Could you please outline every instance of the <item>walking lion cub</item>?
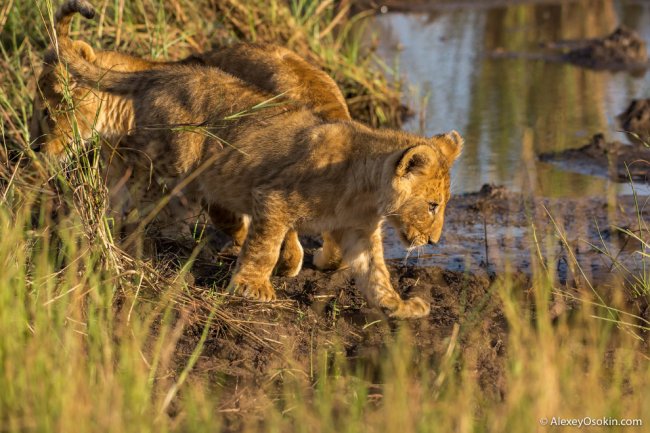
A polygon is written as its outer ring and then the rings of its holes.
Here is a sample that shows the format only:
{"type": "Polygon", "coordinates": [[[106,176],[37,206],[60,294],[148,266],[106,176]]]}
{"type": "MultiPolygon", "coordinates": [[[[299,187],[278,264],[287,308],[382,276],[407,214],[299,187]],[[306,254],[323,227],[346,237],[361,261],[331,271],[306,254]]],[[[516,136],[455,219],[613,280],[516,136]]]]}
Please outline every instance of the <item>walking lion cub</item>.
{"type": "MultiPolygon", "coordinates": [[[[230,283],[230,288],[252,299],[267,301],[276,297],[269,278],[278,258],[282,241],[289,230],[310,233],[327,232],[340,248],[343,263],[351,268],[356,284],[371,304],[385,308],[396,318],[414,318],[428,315],[430,306],[417,296],[403,301],[392,286],[383,255],[381,224],[386,220],[393,224],[407,245],[417,246],[438,242],[443,227],[445,207],[450,197],[450,167],[461,152],[463,138],[455,131],[426,138],[397,131],[372,129],[353,121],[326,121],[308,108],[294,105],[263,105],[272,96],[256,90],[238,79],[217,69],[198,65],[166,65],[139,72],[120,72],[102,69],[79,54],[68,37],[59,38],[61,58],[78,84],[127,98],[133,105],[133,124],[128,136],[129,145],[146,154],[160,175],[182,177],[196,171],[199,188],[205,202],[218,204],[234,212],[251,216],[251,224],[230,283]]],[[[92,18],[95,10],[84,0],[76,0],[69,3],[85,17],[92,18]]],[[[336,260],[323,248],[316,262],[325,263],[336,260]]]]}

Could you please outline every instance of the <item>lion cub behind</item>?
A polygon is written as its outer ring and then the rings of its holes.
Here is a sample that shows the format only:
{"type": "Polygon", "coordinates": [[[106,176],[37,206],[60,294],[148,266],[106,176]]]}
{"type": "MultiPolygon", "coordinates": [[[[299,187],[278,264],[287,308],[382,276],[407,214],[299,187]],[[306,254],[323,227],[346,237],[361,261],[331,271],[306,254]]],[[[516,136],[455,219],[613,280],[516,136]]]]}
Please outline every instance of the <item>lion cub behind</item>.
{"type": "MultiPolygon", "coordinates": [[[[106,69],[124,72],[142,71],[174,64],[200,64],[217,67],[272,95],[282,94],[284,98],[307,106],[320,116],[330,120],[349,120],[350,116],[343,95],[331,77],[290,50],[278,46],[240,43],[230,47],[192,56],[178,62],[155,62],[113,51],[96,51],[83,41],[73,41],[73,49],[88,61],[106,69]]],[[[105,144],[102,151],[114,175],[108,175],[120,186],[123,181],[124,173],[133,170],[133,166],[124,168],[124,153],[129,150],[119,144],[134,128],[132,102],[127,98],[76,85],[72,79],[65,87],[67,72],[56,57],[56,52],[52,49],[46,55],[43,69],[39,77],[30,131],[32,137],[45,155],[57,159],[62,157],[76,130],[82,139],[89,139],[96,130],[105,144]]],[[[207,210],[214,224],[233,238],[233,251],[238,251],[247,234],[247,220],[214,203],[207,210]]],[[[280,273],[286,275],[296,275],[301,267],[303,253],[296,233],[290,230],[283,246],[280,273]]],[[[59,38],[68,38],[71,19],[82,4],[69,0],[58,11],[55,28],[59,38]]],[[[117,209],[121,209],[125,194],[118,190],[111,201],[117,209]]],[[[174,207],[169,205],[163,209],[162,220],[173,221],[174,207]]],[[[325,247],[337,255],[337,247],[325,233],[325,247]]],[[[157,187],[144,185],[132,185],[139,190],[157,187]]],[[[327,267],[336,267],[340,263],[332,262],[327,267]]],[[[144,166],[139,169],[146,172],[150,167],[144,166]]]]}

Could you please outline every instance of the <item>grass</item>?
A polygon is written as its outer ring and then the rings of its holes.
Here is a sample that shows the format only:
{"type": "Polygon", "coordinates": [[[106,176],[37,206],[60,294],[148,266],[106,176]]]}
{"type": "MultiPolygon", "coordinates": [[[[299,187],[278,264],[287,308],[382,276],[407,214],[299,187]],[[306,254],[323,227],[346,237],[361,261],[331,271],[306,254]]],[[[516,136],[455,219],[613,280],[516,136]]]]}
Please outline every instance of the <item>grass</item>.
{"type": "MultiPolygon", "coordinates": [[[[268,318],[291,317],[314,338],[323,323],[310,323],[314,316],[289,300],[272,306],[244,304],[205,285],[194,284],[187,273],[203,246],[201,239],[180,267],[135,260],[114,244],[110,221],[104,215],[105,193],[97,160],[87,153],[76,155],[75,170],[48,178],[49,171],[36,168],[28,131],[34,70],[48,39],[43,22],[50,19],[53,5],[45,0],[32,3],[11,1],[0,7],[1,89],[0,212],[0,431],[125,432],[266,431],[271,432],[453,432],[566,431],[553,426],[541,427],[540,419],[565,418],[642,419],[646,427],[600,427],[597,431],[644,431],[650,422],[650,360],[647,342],[648,318],[631,310],[628,295],[600,299],[592,293],[563,291],[544,264],[544,240],[530,239],[533,276],[524,288],[519,280],[506,275],[493,281],[479,303],[465,301],[466,289],[457,298],[464,309],[456,322],[430,336],[415,323],[392,324],[376,357],[349,354],[341,337],[345,304],[335,299],[326,322],[332,331],[298,359],[289,344],[271,344],[281,333],[268,318]],[[214,364],[207,345],[230,344],[244,346],[254,343],[272,358],[234,361],[275,363],[268,373],[254,378],[239,377],[228,368],[214,364]],[[504,328],[498,340],[491,340],[484,327],[487,315],[504,328]],[[416,339],[429,338],[440,350],[419,353],[416,339]],[[558,302],[573,305],[566,314],[551,314],[558,302]]],[[[289,3],[225,0],[216,6],[204,1],[125,1],[101,2],[102,15],[94,24],[84,22],[80,36],[98,46],[123,49],[143,55],[180,58],[192,49],[205,49],[213,38],[218,43],[237,38],[280,42],[304,54],[332,73],[348,95],[354,115],[374,124],[396,124],[398,93],[386,89],[388,79],[370,67],[372,60],[355,34],[359,20],[331,2],[294,1],[289,3]]],[[[648,227],[640,217],[638,230],[621,229],[636,241],[640,261],[648,259],[648,227]]],[[[648,276],[621,269],[634,287],[636,299],[648,299],[648,276]]],[[[376,333],[385,323],[372,319],[362,329],[376,333]]],[[[558,225],[557,237],[571,248],[558,225]]]]}

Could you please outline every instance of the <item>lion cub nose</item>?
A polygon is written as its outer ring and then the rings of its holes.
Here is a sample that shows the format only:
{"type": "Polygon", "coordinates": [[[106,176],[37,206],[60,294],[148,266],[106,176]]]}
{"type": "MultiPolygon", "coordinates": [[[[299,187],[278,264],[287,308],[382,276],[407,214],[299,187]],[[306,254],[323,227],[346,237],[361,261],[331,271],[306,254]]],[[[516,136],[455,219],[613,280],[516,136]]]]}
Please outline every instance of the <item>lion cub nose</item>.
{"type": "Polygon", "coordinates": [[[429,245],[434,245],[438,243],[440,239],[441,235],[441,231],[436,231],[438,232],[434,232],[432,236],[429,237],[428,242],[429,245]]]}

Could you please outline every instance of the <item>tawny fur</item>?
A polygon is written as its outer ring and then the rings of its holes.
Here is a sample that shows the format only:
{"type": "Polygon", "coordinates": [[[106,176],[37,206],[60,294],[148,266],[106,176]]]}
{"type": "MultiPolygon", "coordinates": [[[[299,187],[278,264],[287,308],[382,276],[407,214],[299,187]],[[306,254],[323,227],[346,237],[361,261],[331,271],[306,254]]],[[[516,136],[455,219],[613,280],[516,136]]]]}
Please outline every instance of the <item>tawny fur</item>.
{"type": "MultiPolygon", "coordinates": [[[[197,180],[204,200],[251,217],[251,225],[230,284],[231,288],[252,299],[269,300],[276,296],[269,278],[279,256],[282,242],[289,230],[318,233],[327,230],[340,246],[343,263],[351,267],[357,285],[371,303],[386,308],[395,317],[421,317],[429,313],[429,305],[417,297],[403,301],[393,288],[384,262],[381,238],[381,223],[387,219],[394,225],[406,243],[414,247],[438,241],[443,227],[445,205],[449,199],[450,167],[461,151],[462,139],[455,131],[428,138],[391,130],[374,130],[352,121],[327,122],[306,108],[293,106],[269,107],[251,113],[250,109],[268,99],[268,95],[253,90],[238,79],[215,68],[178,65],[128,73],[105,70],[89,62],[75,50],[69,39],[60,38],[61,57],[80,84],[130,98],[135,116],[129,143],[152,159],[160,176],[184,176],[196,169],[203,171],[197,180]]],[[[322,262],[329,263],[330,257],[322,257],[322,262]]]]}
{"type": "Polygon", "coordinates": [[[279,46],[267,44],[253,44],[239,43],[232,46],[203,54],[199,56],[204,64],[217,67],[253,85],[270,94],[283,94],[290,100],[299,102],[312,109],[313,112],[327,120],[351,120],[346,101],[339,88],[329,75],[317,67],[311,64],[291,50],[279,46]]]}

